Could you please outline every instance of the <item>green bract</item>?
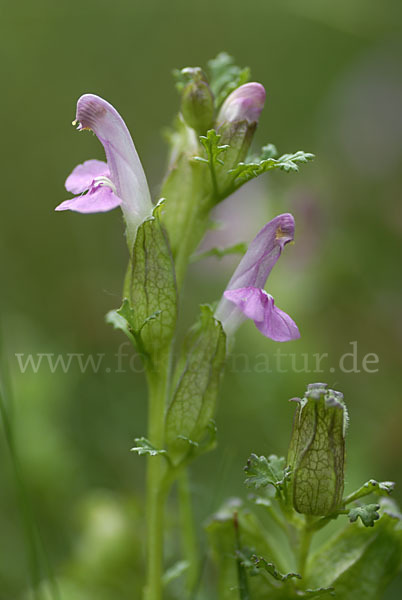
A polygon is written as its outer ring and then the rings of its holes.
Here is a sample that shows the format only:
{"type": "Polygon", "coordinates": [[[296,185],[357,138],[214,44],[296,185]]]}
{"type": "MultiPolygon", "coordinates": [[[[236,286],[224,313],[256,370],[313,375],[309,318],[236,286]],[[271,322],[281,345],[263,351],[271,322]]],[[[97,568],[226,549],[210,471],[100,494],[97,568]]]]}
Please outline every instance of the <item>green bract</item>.
{"type": "Polygon", "coordinates": [[[184,88],[182,94],[181,112],[186,123],[200,135],[204,134],[212,124],[214,115],[214,100],[213,95],[202,71],[200,68],[182,69],[182,74],[187,74],[190,80],[184,88]]]}
{"type": "Polygon", "coordinates": [[[134,246],[133,256],[129,278],[129,297],[132,310],[134,330],[139,333],[145,350],[150,356],[155,358],[162,353],[173,337],[176,322],[177,310],[177,294],[173,262],[168,242],[160,222],[160,214],[163,209],[163,202],[155,207],[152,217],[144,221],[138,229],[134,246]]]}
{"type": "Polygon", "coordinates": [[[198,324],[189,334],[185,341],[175,374],[171,401],[168,407],[166,418],[166,441],[169,454],[175,463],[188,454],[192,446],[197,445],[202,441],[208,431],[208,427],[214,415],[217,394],[226,356],[226,337],[219,321],[214,318],[212,310],[207,306],[202,306],[200,320],[198,324]]]}

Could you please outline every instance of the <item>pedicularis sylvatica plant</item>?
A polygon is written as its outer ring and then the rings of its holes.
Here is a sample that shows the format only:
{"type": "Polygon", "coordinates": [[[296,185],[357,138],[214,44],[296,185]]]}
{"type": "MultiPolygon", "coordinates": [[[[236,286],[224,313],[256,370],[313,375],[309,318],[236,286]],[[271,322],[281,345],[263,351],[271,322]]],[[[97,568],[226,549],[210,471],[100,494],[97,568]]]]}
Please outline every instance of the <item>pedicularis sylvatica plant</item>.
{"type": "MultiPolygon", "coordinates": [[[[187,470],[192,461],[216,445],[215,409],[229,346],[238,327],[247,319],[253,320],[258,330],[273,343],[299,339],[299,328],[264,289],[270,273],[288,242],[293,242],[295,225],[292,214],[280,214],[263,226],[244,252],[242,243],[216,253],[237,252],[243,255],[216,306],[201,305],[198,319],[182,339],[177,339],[178,306],[185,301],[181,293],[186,270],[207,230],[212,226],[210,210],[247,182],[273,169],[294,173],[314,156],[302,151],[280,155],[272,144],[265,145],[258,156],[248,153],[265,101],[265,89],[260,83],[248,82],[250,70],[237,67],[228,55],[222,54],[209,62],[207,75],[201,68],[185,68],[174,73],[181,98],[180,111],[169,134],[170,156],[159,198],[151,199],[146,177],[128,129],[116,109],[104,99],[87,93],[78,100],[75,123],[80,131],[92,130],[104,147],[106,162],[91,159],[76,167],[66,180],[66,189],[76,196],[60,204],[56,210],[71,210],[83,213],[103,212],[120,207],[124,215],[129,258],[121,307],[108,313],[107,321],[126,335],[144,362],[149,391],[148,434],[135,440],[134,452],[147,456],[146,514],[147,524],[144,600],[162,600],[166,580],[179,575],[184,582],[179,598],[194,598],[200,581],[200,565],[194,533],[187,470]],[[182,559],[167,578],[163,554],[165,501],[176,482],[181,512],[182,559]]],[[[378,598],[400,566],[402,537],[398,510],[388,497],[394,484],[370,480],[355,492],[343,497],[347,414],[342,394],[316,382],[297,403],[288,457],[250,455],[246,468],[246,485],[253,491],[246,504],[233,499],[205,525],[217,567],[218,599],[313,598],[333,594],[342,599],[378,598]],[[343,528],[310,553],[312,536],[326,525],[344,514],[348,517],[343,528]],[[372,504],[360,504],[360,499],[372,493],[380,497],[372,504]]]]}

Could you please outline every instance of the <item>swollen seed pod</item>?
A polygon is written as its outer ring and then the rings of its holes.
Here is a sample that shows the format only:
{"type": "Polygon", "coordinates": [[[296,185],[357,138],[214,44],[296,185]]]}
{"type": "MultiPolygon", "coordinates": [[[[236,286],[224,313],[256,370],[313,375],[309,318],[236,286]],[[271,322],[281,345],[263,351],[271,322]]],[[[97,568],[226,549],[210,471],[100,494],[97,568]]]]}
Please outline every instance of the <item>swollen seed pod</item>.
{"type": "Polygon", "coordinates": [[[291,471],[290,496],[295,510],[300,513],[308,515],[325,516],[334,512],[339,506],[342,499],[344,484],[345,438],[347,422],[347,410],[341,393],[337,391],[326,389],[326,384],[316,383],[309,385],[303,399],[292,399],[298,403],[294,419],[293,430],[288,452],[288,466],[291,471]]]}

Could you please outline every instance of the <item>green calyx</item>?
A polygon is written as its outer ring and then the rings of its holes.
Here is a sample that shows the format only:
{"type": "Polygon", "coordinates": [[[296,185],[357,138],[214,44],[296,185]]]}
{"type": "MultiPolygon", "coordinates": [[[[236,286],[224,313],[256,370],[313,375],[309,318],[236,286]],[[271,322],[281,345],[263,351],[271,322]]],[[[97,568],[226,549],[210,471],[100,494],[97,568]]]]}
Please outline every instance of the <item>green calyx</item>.
{"type": "Polygon", "coordinates": [[[347,419],[347,411],[341,393],[333,390],[327,390],[325,384],[310,384],[303,399],[295,399],[298,403],[294,420],[293,430],[288,453],[287,463],[291,472],[290,495],[294,508],[297,512],[308,515],[323,516],[330,515],[341,505],[344,483],[345,438],[347,419]]]}
{"type": "Polygon", "coordinates": [[[182,90],[181,112],[186,124],[196,131],[199,135],[203,135],[212,126],[214,115],[214,97],[204,74],[200,68],[188,68],[182,70],[182,74],[188,76],[189,80],[182,90]]]}

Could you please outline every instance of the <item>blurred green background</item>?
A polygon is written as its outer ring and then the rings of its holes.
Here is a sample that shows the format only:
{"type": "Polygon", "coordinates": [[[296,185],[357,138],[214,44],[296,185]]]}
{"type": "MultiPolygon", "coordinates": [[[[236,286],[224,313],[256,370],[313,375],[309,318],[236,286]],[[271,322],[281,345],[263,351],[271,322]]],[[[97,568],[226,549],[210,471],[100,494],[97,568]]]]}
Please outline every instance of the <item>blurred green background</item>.
{"type": "MultiPolygon", "coordinates": [[[[103,149],[94,136],[73,131],[76,99],[84,92],[98,93],[117,107],[126,121],[142,160],[155,199],[165,166],[166,149],[161,132],[177,112],[178,100],[171,75],[172,68],[204,64],[223,49],[237,58],[267,88],[267,101],[256,136],[255,148],[272,141],[282,153],[302,149],[318,156],[297,175],[275,173],[249,185],[219,208],[223,229],[209,237],[208,244],[248,241],[268,219],[286,210],[296,215],[296,245],[288,247],[269,283],[269,291],[300,326],[302,339],[279,347],[283,353],[295,353],[297,370],[303,369],[303,354],[329,353],[320,374],[293,371],[288,357],[283,359],[285,373],[265,371],[260,362],[275,354],[279,346],[259,335],[250,321],[239,330],[234,353],[243,355],[230,362],[218,409],[219,446],[193,466],[192,481],[200,545],[205,546],[201,523],[227,496],[245,496],[242,468],[249,453],[286,453],[293,410],[287,399],[302,394],[308,382],[322,380],[344,392],[351,416],[347,461],[347,490],[371,477],[399,481],[396,497],[402,498],[401,308],[402,160],[402,5],[400,0],[337,0],[305,0],[131,1],[81,0],[1,3],[2,127],[2,196],[0,224],[1,320],[14,391],[13,417],[22,464],[40,529],[55,571],[64,583],[64,600],[140,598],[144,552],[144,460],[129,453],[134,437],[146,432],[146,398],[143,374],[131,372],[128,356],[117,374],[115,355],[124,339],[103,322],[106,311],[119,305],[127,257],[120,212],[91,216],[54,212],[54,207],[68,196],[62,184],[74,165],[89,158],[103,159],[103,149]],[[106,354],[101,371],[81,373],[75,361],[66,374],[42,365],[38,372],[20,370],[15,353],[106,354]],[[379,356],[378,373],[344,373],[338,366],[339,357],[350,350],[356,340],[360,370],[364,355],[375,352],[379,356]]],[[[10,459],[3,435],[0,439],[0,600],[29,598],[26,549],[10,459]]],[[[199,303],[219,298],[238,258],[222,261],[211,259],[191,267],[181,317],[188,324],[199,303]]],[[[168,566],[177,560],[177,518],[173,501],[169,507],[168,566]]],[[[386,598],[400,598],[401,578],[393,584],[386,598]]]]}

